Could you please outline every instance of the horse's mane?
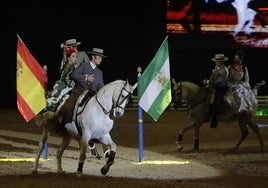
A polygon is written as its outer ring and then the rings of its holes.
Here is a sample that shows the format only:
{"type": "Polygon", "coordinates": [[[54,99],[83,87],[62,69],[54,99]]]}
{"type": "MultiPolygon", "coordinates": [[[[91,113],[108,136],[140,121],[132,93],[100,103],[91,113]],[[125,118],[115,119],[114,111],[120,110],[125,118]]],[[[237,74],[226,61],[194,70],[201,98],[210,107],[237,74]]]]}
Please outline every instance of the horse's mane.
{"type": "Polygon", "coordinates": [[[190,101],[188,101],[188,108],[190,108],[198,104],[202,101],[204,100],[207,95],[208,91],[208,89],[204,87],[201,87],[194,83],[189,81],[181,81],[181,86],[185,88],[185,92],[188,97],[190,97],[190,101]]]}
{"type": "Polygon", "coordinates": [[[101,88],[100,88],[99,92],[103,92],[106,88],[112,87],[114,85],[118,83],[125,83],[125,81],[123,80],[114,80],[116,81],[112,81],[106,84],[101,88]]]}
{"type": "Polygon", "coordinates": [[[190,81],[181,81],[181,84],[188,88],[192,90],[196,90],[197,89],[201,87],[196,84],[190,81]]]}

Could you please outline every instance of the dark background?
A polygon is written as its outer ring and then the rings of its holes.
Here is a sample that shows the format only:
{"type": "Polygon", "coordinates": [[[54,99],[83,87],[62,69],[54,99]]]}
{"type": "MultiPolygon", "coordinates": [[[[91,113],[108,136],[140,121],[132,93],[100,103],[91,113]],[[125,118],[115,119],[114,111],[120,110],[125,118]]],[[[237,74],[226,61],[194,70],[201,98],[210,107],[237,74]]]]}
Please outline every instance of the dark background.
{"type": "MultiPolygon", "coordinates": [[[[1,54],[2,72],[0,78],[2,82],[0,108],[12,108],[16,107],[16,56],[17,34],[18,34],[41,66],[45,64],[48,66],[49,85],[50,89],[54,83],[59,77],[59,72],[60,62],[62,57],[60,48],[60,44],[68,39],[73,38],[80,42],[79,50],[87,50],[93,47],[103,48],[108,57],[100,66],[104,73],[104,79],[106,83],[118,79],[128,79],[133,85],[137,80],[137,67],[140,66],[145,69],[157,51],[167,34],[165,22],[166,12],[166,0],[157,0],[121,1],[115,0],[111,1],[97,0],[77,0],[72,2],[66,1],[57,1],[53,2],[45,1],[39,1],[17,2],[9,1],[6,6],[2,6],[1,17],[1,54]]],[[[232,60],[236,49],[231,46],[232,39],[228,36],[217,34],[203,36],[169,35],[169,50],[170,58],[171,76],[177,80],[189,80],[201,85],[202,79],[209,77],[214,64],[209,60],[217,53],[224,53],[232,60]]],[[[245,65],[249,68],[252,85],[263,79],[267,79],[266,67],[268,51],[267,49],[245,49],[246,57],[245,65]]],[[[259,94],[268,95],[267,88],[262,88],[259,94]]]]}

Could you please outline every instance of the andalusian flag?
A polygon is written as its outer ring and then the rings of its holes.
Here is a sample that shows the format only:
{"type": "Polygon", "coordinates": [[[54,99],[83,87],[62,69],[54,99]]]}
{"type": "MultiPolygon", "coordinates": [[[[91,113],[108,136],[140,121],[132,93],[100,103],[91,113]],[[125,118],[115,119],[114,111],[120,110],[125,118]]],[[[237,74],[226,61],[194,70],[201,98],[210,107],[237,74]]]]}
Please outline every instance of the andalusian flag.
{"type": "Polygon", "coordinates": [[[46,104],[45,94],[46,82],[47,79],[43,69],[37,61],[32,55],[19,36],[18,35],[17,50],[17,72],[16,76],[17,98],[17,106],[19,111],[23,117],[27,122],[34,118],[41,110],[45,108],[46,104]]]}
{"type": "Polygon", "coordinates": [[[139,79],[138,89],[139,105],[145,112],[147,112],[156,122],[162,113],[171,102],[171,92],[170,73],[169,58],[168,41],[166,37],[156,54],[139,79]]]}

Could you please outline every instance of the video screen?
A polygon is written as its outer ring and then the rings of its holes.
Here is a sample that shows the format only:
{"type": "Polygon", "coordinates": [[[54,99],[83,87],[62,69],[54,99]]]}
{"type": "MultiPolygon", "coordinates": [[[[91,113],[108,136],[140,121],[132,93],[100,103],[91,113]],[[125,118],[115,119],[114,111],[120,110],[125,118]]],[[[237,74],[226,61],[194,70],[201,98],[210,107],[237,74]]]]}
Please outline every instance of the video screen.
{"type": "Polygon", "coordinates": [[[196,36],[218,36],[216,37],[223,36],[223,39],[226,39],[232,42],[232,47],[255,48],[268,48],[268,0],[166,0],[166,32],[173,36],[194,36],[197,40],[196,36]]]}

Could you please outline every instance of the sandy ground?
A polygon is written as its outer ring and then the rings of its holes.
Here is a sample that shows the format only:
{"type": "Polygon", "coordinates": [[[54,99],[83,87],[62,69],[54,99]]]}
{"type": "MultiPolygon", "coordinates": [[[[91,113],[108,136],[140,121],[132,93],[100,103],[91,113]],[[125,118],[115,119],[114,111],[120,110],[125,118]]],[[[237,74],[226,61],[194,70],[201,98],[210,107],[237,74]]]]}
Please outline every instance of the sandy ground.
{"type": "MultiPolygon", "coordinates": [[[[48,159],[44,160],[42,156],[37,174],[32,174],[32,167],[39,141],[41,138],[42,128],[37,126],[32,122],[26,123],[16,109],[8,109],[4,110],[0,110],[0,121],[1,125],[0,132],[0,163],[1,167],[0,174],[0,181],[1,187],[32,187],[34,186],[43,187],[115,187],[119,188],[124,187],[227,187],[267,187],[268,177],[268,149],[267,145],[268,131],[268,127],[264,127],[260,128],[265,144],[264,152],[259,151],[259,143],[253,131],[249,130],[249,135],[236,152],[229,152],[229,149],[233,147],[241,136],[237,123],[227,124],[220,123],[216,129],[211,129],[208,124],[204,124],[201,129],[200,138],[200,151],[191,151],[194,137],[192,130],[184,134],[184,150],[179,153],[176,149],[175,143],[179,130],[188,123],[187,115],[185,111],[167,111],[163,113],[158,122],[154,122],[148,115],[144,113],[143,124],[143,151],[139,150],[137,112],[127,110],[124,116],[115,120],[118,129],[111,131],[112,137],[118,146],[115,162],[106,176],[104,176],[100,173],[100,169],[105,163],[104,159],[98,160],[88,156],[84,166],[84,173],[82,177],[77,177],[76,172],[79,153],[78,144],[73,140],[64,154],[62,161],[65,174],[58,174],[56,171],[56,160],[55,156],[57,147],[60,142],[60,137],[52,132],[48,141],[48,159]],[[16,158],[17,162],[10,162],[16,158]]],[[[268,117],[254,117],[255,122],[261,124],[268,124],[268,117]]],[[[101,153],[100,145],[97,146],[101,153]]]]}

